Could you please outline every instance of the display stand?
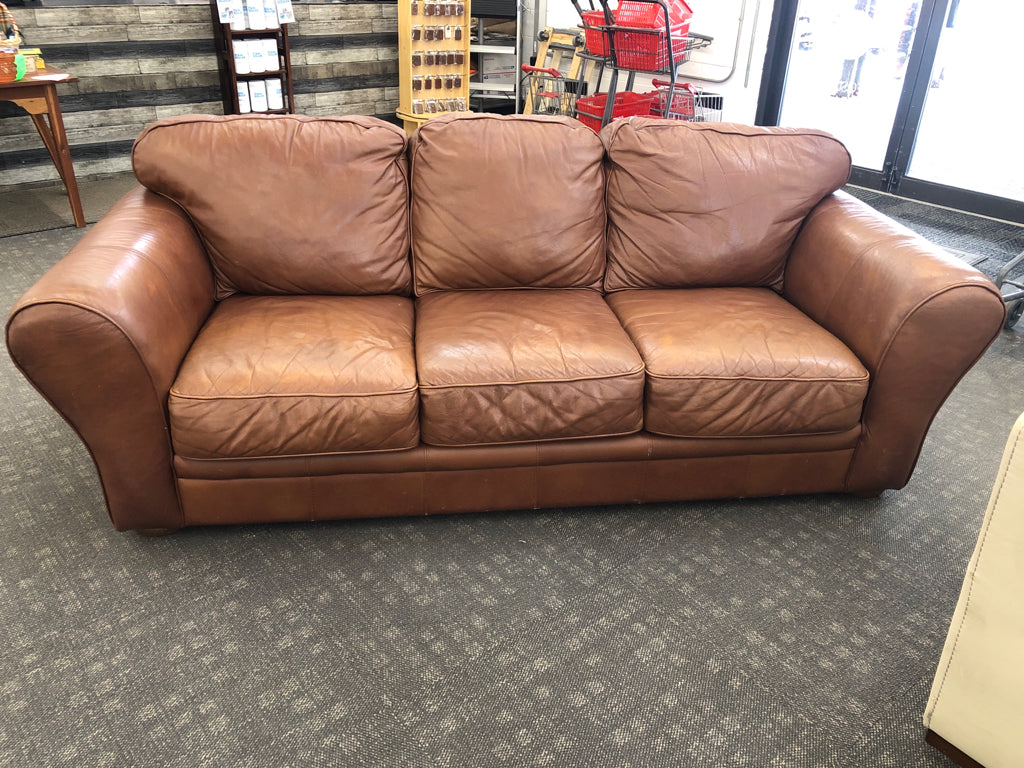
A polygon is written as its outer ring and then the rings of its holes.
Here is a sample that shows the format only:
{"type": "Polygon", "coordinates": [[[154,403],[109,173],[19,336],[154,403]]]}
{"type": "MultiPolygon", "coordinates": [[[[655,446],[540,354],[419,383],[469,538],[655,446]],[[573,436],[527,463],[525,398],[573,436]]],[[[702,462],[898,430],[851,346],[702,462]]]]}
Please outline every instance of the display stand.
{"type": "Polygon", "coordinates": [[[224,114],[242,114],[250,112],[274,114],[294,114],[294,100],[289,41],[286,23],[271,29],[233,29],[229,23],[221,23],[216,0],[210,0],[221,85],[224,114]],[[260,62],[253,68],[254,57],[260,62]]]}
{"type": "Polygon", "coordinates": [[[469,31],[470,0],[398,0],[400,99],[396,114],[410,134],[425,121],[442,114],[469,111],[469,31]]]}

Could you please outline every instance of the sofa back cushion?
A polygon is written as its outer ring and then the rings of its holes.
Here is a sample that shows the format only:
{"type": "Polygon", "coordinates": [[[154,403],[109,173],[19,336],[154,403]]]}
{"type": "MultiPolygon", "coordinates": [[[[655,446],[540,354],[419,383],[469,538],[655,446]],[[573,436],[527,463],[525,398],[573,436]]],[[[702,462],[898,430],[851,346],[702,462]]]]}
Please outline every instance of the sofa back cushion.
{"type": "Polygon", "coordinates": [[[597,136],[579,122],[568,118],[535,116],[455,115],[430,119],[411,138],[411,212],[413,265],[416,296],[437,290],[600,287],[605,267],[605,229],[603,147],[597,136]]]}
{"type": "Polygon", "coordinates": [[[261,115],[220,116],[196,115],[164,119],[145,128],[133,147],[133,167],[141,184],[175,202],[189,214],[206,246],[215,271],[219,299],[236,292],[252,294],[323,294],[327,295],[410,294],[411,272],[408,261],[408,175],[405,134],[400,128],[369,116],[318,118],[290,115],[261,115]]]}
{"type": "Polygon", "coordinates": [[[840,142],[822,131],[636,118],[613,123],[601,133],[607,149],[608,263],[605,291],[639,288],[757,286],[780,288],[788,253],[804,218],[815,205],[846,182],[851,168],[850,155],[840,142]]]}

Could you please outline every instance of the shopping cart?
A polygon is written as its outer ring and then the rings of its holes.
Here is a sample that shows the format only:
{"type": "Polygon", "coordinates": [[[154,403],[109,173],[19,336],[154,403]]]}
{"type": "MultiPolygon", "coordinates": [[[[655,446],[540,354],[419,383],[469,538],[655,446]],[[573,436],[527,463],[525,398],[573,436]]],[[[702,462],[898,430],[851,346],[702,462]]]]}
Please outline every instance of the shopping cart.
{"type": "Polygon", "coordinates": [[[576,94],[573,89],[566,88],[566,79],[557,68],[542,68],[524,64],[520,67],[525,74],[523,91],[526,95],[527,102],[531,105],[531,113],[537,115],[562,115],[570,117],[576,117],[576,94]]]}
{"type": "Polygon", "coordinates": [[[723,99],[722,95],[707,93],[691,83],[674,84],[670,81],[652,79],[652,85],[657,89],[650,94],[653,99],[651,107],[651,115],[670,119],[694,122],[721,122],[723,106],[723,99]]]}

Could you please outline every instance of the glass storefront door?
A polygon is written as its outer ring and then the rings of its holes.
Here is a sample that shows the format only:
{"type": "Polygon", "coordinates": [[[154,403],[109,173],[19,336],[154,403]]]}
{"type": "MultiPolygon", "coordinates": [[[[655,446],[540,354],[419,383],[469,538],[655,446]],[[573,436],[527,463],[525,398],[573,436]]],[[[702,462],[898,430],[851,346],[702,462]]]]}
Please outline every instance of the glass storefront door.
{"type": "Polygon", "coordinates": [[[1017,94],[1017,82],[1024,73],[1024,46],[1019,42],[1024,25],[1024,3],[1001,0],[776,0],[776,15],[787,30],[768,42],[777,64],[768,68],[757,121],[793,127],[818,127],[833,133],[849,147],[855,167],[853,183],[1024,223],[1024,152],[1020,149],[1024,99],[1017,94]]]}
{"type": "Polygon", "coordinates": [[[799,0],[795,30],[779,124],[785,126],[817,127],[830,132],[846,144],[856,165],[881,172],[907,72],[907,62],[916,24],[918,0],[799,0]]]}
{"type": "Polygon", "coordinates": [[[1024,75],[1024,49],[1020,40],[1024,25],[1024,4],[1002,0],[961,0],[950,3],[928,82],[922,116],[906,176],[912,178],[1024,202],[1024,150],[1021,146],[1024,126],[1024,99],[1016,82],[1024,75]]]}

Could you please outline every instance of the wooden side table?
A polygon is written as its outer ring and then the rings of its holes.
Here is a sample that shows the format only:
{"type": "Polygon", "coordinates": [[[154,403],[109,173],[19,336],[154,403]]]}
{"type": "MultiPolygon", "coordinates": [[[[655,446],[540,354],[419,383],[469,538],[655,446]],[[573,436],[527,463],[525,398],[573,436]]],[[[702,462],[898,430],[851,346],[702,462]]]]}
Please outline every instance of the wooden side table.
{"type": "Polygon", "coordinates": [[[86,222],[78,189],[56,89],[57,84],[76,82],[79,78],[48,66],[32,74],[27,74],[22,80],[11,82],[0,82],[0,100],[13,102],[28,112],[66,188],[76,227],[84,227],[86,222]]]}

